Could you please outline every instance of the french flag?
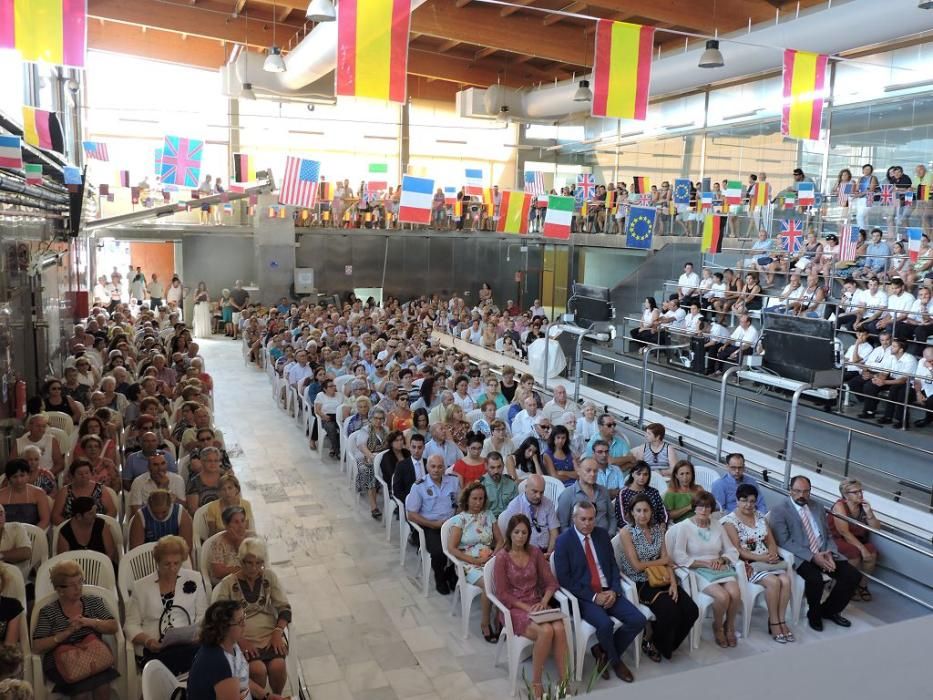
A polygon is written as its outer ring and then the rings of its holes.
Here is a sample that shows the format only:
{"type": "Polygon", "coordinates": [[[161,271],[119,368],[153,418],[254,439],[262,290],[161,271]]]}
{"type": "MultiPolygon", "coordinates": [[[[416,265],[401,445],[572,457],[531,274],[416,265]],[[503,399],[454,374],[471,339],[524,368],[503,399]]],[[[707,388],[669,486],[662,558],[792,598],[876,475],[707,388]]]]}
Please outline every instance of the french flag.
{"type": "Polygon", "coordinates": [[[465,195],[483,197],[483,186],[484,178],[482,169],[468,169],[465,169],[465,182],[463,190],[465,195]]]}
{"type": "Polygon", "coordinates": [[[431,220],[431,213],[434,185],[434,180],[405,175],[402,182],[402,191],[398,216],[399,222],[417,224],[429,224],[431,220]]]}
{"type": "Polygon", "coordinates": [[[444,188],[445,201],[445,205],[452,206],[456,203],[457,199],[457,188],[452,186],[448,186],[444,188]]]}
{"type": "Polygon", "coordinates": [[[923,233],[923,229],[918,227],[914,228],[912,227],[907,229],[908,235],[908,248],[909,258],[911,262],[917,262],[920,256],[922,239],[923,233]]]}

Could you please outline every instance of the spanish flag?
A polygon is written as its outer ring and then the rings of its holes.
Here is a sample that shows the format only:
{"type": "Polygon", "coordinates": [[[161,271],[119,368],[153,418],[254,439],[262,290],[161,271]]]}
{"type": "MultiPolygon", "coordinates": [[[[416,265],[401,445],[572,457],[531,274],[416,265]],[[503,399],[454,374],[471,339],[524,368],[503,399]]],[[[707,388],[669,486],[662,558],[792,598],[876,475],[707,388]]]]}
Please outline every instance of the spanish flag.
{"type": "Polygon", "coordinates": [[[499,217],[496,228],[497,232],[526,234],[528,230],[529,214],[532,199],[532,195],[521,191],[505,190],[502,194],[499,217]]]}
{"type": "Polygon", "coordinates": [[[64,138],[61,126],[55,113],[42,110],[33,107],[23,106],[23,125],[25,142],[36,147],[62,153],[64,152],[64,138]]]}
{"type": "Polygon", "coordinates": [[[337,28],[338,33],[336,83],[337,95],[373,98],[403,103],[406,98],[406,80],[411,7],[411,0],[341,0],[338,7],[337,28]]]}
{"type": "Polygon", "coordinates": [[[783,91],[782,134],[793,138],[814,140],[818,140],[824,103],[825,76],[828,59],[828,55],[786,49],[784,53],[783,68],[783,91]]]}
{"type": "Polygon", "coordinates": [[[770,201],[770,186],[768,183],[759,181],[755,185],[754,195],[751,199],[752,208],[760,208],[768,205],[770,201]]]}
{"type": "Polygon", "coordinates": [[[81,68],[85,65],[87,0],[0,0],[0,48],[18,49],[24,61],[39,62],[81,68]]]}
{"type": "Polygon", "coordinates": [[[234,167],[234,181],[242,183],[252,182],[256,180],[256,172],[253,160],[250,155],[243,153],[233,153],[234,167]]]}
{"type": "Polygon", "coordinates": [[[654,28],[628,23],[600,19],[597,23],[593,77],[594,81],[592,116],[646,120],[653,44],[654,28]]]}
{"type": "Polygon", "coordinates": [[[490,188],[483,188],[483,199],[487,213],[487,216],[492,217],[495,213],[495,204],[493,190],[490,188]]]}
{"type": "Polygon", "coordinates": [[[705,253],[717,253],[721,252],[727,217],[723,215],[707,215],[705,219],[702,237],[701,251],[705,253]]]}

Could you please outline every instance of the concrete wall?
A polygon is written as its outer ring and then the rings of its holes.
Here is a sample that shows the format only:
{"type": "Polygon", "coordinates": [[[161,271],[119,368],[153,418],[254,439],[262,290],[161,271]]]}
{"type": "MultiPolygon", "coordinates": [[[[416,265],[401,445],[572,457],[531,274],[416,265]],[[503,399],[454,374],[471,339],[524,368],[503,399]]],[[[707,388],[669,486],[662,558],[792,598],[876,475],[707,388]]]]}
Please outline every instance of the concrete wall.
{"type": "Polygon", "coordinates": [[[237,279],[243,280],[244,285],[256,280],[253,238],[249,236],[225,235],[218,232],[203,234],[188,234],[182,237],[182,251],[183,281],[193,292],[199,281],[205,281],[212,300],[219,298],[223,288],[232,288],[237,279]]]}

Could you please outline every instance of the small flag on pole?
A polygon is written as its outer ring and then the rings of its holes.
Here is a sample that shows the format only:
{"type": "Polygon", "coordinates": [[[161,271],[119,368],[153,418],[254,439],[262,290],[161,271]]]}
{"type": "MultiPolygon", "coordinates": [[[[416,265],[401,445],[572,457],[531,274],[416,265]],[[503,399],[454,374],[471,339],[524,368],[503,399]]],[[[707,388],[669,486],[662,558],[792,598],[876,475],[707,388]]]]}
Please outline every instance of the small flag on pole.
{"type": "Polygon", "coordinates": [[[725,203],[729,205],[737,205],[741,204],[742,198],[742,185],[740,181],[735,180],[733,181],[728,181],[725,189],[724,196],[725,203]]]}
{"type": "Polygon", "coordinates": [[[337,43],[336,94],[343,96],[367,97],[396,102],[405,102],[411,4],[411,0],[341,0],[337,20],[337,43]]]}
{"type": "Polygon", "coordinates": [[[838,190],[838,205],[844,207],[848,208],[853,188],[853,183],[851,181],[843,183],[840,183],[838,190]]]}
{"type": "Polygon", "coordinates": [[[131,204],[138,204],[140,196],[140,187],[131,187],[131,204]]]}
{"type": "Polygon", "coordinates": [[[754,187],[754,192],[750,199],[753,208],[761,208],[766,206],[769,204],[771,197],[771,189],[768,183],[758,181],[754,187]]]}
{"type": "Polygon", "coordinates": [[[457,201],[457,192],[456,187],[452,186],[444,187],[445,205],[448,206],[453,206],[457,201]]]}
{"type": "Polygon", "coordinates": [[[811,182],[801,182],[798,186],[797,196],[798,198],[798,205],[802,207],[813,206],[816,200],[815,184],[811,182]]]}
{"type": "Polygon", "coordinates": [[[19,136],[0,135],[0,167],[17,169],[21,169],[23,165],[22,154],[22,142],[19,136]]]}
{"type": "Polygon", "coordinates": [[[371,174],[388,174],[388,167],[387,163],[370,163],[368,166],[368,172],[371,174]]]}
{"type": "Polygon", "coordinates": [[[676,204],[689,204],[691,189],[691,180],[683,178],[679,178],[675,180],[673,195],[673,202],[676,204]]]}
{"type": "Polygon", "coordinates": [[[87,141],[83,141],[82,144],[86,158],[102,161],[109,161],[109,154],[107,145],[103,142],[87,141]]]}
{"type": "Polygon", "coordinates": [[[27,144],[40,148],[54,151],[60,153],[64,153],[64,135],[58,118],[55,113],[27,106],[22,107],[23,115],[23,121],[24,139],[27,144]]]}
{"type": "Polygon", "coordinates": [[[524,191],[535,196],[547,193],[546,192],[543,173],[539,172],[524,172],[524,191]]]}
{"type": "Polygon", "coordinates": [[[100,196],[107,196],[110,192],[109,184],[105,183],[101,183],[98,187],[98,192],[100,196]]]}
{"type": "Polygon", "coordinates": [[[782,232],[780,235],[782,245],[785,251],[791,254],[798,252],[802,246],[804,233],[802,223],[799,219],[793,218],[792,219],[781,221],[781,226],[782,232]]]}
{"type": "Polygon", "coordinates": [[[895,185],[891,184],[882,184],[880,187],[880,204],[883,206],[893,206],[895,202],[895,185]]]}
{"type": "Polygon", "coordinates": [[[908,238],[908,248],[909,258],[911,262],[917,262],[919,258],[923,233],[922,228],[916,227],[907,228],[908,238]]]}
{"type": "Polygon", "coordinates": [[[725,233],[725,228],[727,217],[723,215],[718,215],[710,214],[705,217],[702,238],[702,243],[701,250],[705,253],[720,253],[722,249],[722,244],[725,233]]]}
{"type": "Polygon", "coordinates": [[[917,201],[929,201],[931,198],[931,188],[929,185],[919,184],[917,190],[917,201]]]}
{"type": "Polygon", "coordinates": [[[253,159],[249,154],[243,153],[233,153],[234,169],[234,181],[241,183],[252,182],[256,180],[256,171],[253,159]]]}
{"type": "Polygon", "coordinates": [[[198,187],[204,141],[185,137],[165,136],[160,171],[160,179],[163,184],[171,184],[183,187],[198,187]]]}
{"type": "Polygon", "coordinates": [[[589,201],[595,198],[596,194],[596,182],[595,177],[591,174],[586,173],[582,174],[578,174],[576,178],[576,183],[575,194],[578,201],[589,201]]]}
{"type": "Polygon", "coordinates": [[[531,206],[532,195],[519,191],[506,190],[502,192],[499,216],[496,229],[499,232],[526,234],[528,232],[529,214],[531,206]]]}
{"type": "Polygon", "coordinates": [[[783,201],[784,209],[795,209],[797,201],[796,198],[796,193],[788,192],[783,195],[783,201]]]}
{"type": "Polygon", "coordinates": [[[571,224],[575,202],[573,197],[565,196],[549,195],[543,230],[544,238],[552,238],[565,240],[570,238],[571,232],[571,224]]]}
{"type": "Polygon", "coordinates": [[[403,223],[420,224],[429,224],[431,220],[431,213],[434,185],[433,179],[404,175],[402,185],[402,192],[398,215],[398,221],[403,223]]]}
{"type": "Polygon", "coordinates": [[[651,249],[654,222],[658,211],[652,207],[632,207],[629,212],[626,224],[626,247],[641,249],[651,249]]]}
{"type": "Polygon", "coordinates": [[[599,20],[597,24],[593,75],[594,79],[592,109],[592,116],[642,120],[646,119],[650,79],[654,32],[653,28],[630,23],[599,20]]]}
{"type": "Polygon", "coordinates": [[[840,249],[839,258],[841,262],[854,262],[856,258],[857,250],[859,239],[859,232],[858,227],[853,227],[847,222],[839,226],[838,235],[840,243],[840,249]]]}
{"type": "Polygon", "coordinates": [[[279,195],[279,204],[313,208],[316,202],[319,176],[320,176],[320,162],[293,156],[287,156],[284,176],[279,195]]]}
{"type": "Polygon", "coordinates": [[[465,183],[463,189],[465,195],[476,196],[483,196],[483,185],[484,177],[482,169],[465,169],[465,183]]]}
{"type": "Polygon", "coordinates": [[[712,210],[714,202],[714,196],[713,192],[702,192],[700,199],[700,211],[708,211],[712,210]]]}
{"type": "Polygon", "coordinates": [[[633,177],[632,192],[635,194],[644,195],[650,193],[650,178],[642,176],[633,177]]]}
{"type": "Polygon", "coordinates": [[[38,185],[42,184],[43,178],[43,166],[40,164],[25,164],[26,183],[32,185],[38,185]]]}

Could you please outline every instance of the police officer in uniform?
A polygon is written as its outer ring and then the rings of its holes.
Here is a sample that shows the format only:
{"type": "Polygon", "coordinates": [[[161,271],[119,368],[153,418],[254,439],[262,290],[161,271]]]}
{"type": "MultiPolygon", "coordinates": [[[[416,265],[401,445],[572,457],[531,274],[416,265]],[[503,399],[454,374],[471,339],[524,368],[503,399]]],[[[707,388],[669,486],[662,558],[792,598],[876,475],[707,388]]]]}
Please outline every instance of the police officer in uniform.
{"type": "Polygon", "coordinates": [[[445,474],[444,458],[438,454],[429,456],[427,463],[427,475],[415,483],[407,497],[405,503],[408,520],[424,528],[425,544],[431,559],[432,568],[434,572],[437,591],[443,595],[450,594],[456,584],[456,571],[443,552],[440,536],[440,529],[444,522],[455,514],[459,489],[459,480],[457,476],[445,474]]]}

